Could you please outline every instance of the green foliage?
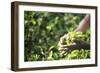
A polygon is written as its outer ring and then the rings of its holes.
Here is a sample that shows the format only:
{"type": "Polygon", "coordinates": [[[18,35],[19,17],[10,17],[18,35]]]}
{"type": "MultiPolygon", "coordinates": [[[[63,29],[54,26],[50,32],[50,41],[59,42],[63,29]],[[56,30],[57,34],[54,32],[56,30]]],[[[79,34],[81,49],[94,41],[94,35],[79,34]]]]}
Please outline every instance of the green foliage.
{"type": "Polygon", "coordinates": [[[78,32],[72,31],[74,32],[70,32],[69,31],[68,36],[65,40],[66,45],[69,46],[73,43],[74,43],[74,41],[78,39],[79,40],[81,40],[85,38],[85,36],[82,32],[78,32]]]}
{"type": "MultiPolygon", "coordinates": [[[[24,14],[24,43],[25,50],[24,51],[24,60],[27,61],[41,61],[52,60],[69,59],[77,59],[77,55],[81,59],[87,58],[86,55],[88,55],[89,57],[90,53],[89,55],[89,50],[84,50],[86,51],[80,50],[82,51],[75,50],[71,52],[68,56],[66,52],[65,57],[61,57],[60,54],[60,52],[58,50],[58,45],[57,47],[60,37],[62,36],[66,33],[70,32],[68,31],[73,31],[79,24],[80,20],[81,21],[85,14],[80,14],[66,13],[62,13],[46,12],[30,11],[25,11],[24,14]],[[85,53],[86,52],[88,53],[85,53]],[[78,53],[80,54],[77,54],[78,53]]],[[[88,29],[88,31],[84,33],[86,37],[82,39],[84,40],[88,42],[89,42],[90,38],[89,39],[90,35],[90,31],[88,29]]]]}

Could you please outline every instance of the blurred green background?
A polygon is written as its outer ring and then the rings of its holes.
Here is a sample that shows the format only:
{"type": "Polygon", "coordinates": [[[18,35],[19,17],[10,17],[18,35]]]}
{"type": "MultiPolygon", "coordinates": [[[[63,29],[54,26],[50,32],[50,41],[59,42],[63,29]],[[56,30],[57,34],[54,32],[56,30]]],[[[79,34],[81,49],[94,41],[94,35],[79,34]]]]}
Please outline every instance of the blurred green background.
{"type": "MultiPolygon", "coordinates": [[[[85,59],[90,58],[90,50],[85,50],[83,49],[79,50],[75,50],[73,51],[69,54],[67,54],[67,53],[62,56],[61,56],[59,51],[58,50],[58,46],[57,46],[60,39],[64,34],[70,32],[68,31],[73,31],[78,27],[79,23],[83,18],[86,14],[69,13],[65,13],[49,12],[44,12],[40,11],[42,12],[34,11],[24,11],[24,40],[25,44],[24,45],[24,60],[27,61],[39,61],[56,60],[60,60],[77,59],[85,59]]],[[[89,29],[84,33],[87,37],[83,40],[89,42],[90,40],[90,31],[89,29]]]]}

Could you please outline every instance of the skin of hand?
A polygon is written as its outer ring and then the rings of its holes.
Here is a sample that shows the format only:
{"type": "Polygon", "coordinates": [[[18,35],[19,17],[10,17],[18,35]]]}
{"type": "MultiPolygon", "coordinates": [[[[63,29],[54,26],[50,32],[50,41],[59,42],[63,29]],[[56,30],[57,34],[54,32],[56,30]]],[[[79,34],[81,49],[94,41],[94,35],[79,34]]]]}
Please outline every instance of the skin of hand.
{"type": "Polygon", "coordinates": [[[65,34],[65,35],[61,37],[59,43],[58,42],[59,50],[59,51],[63,51],[69,49],[66,47],[65,49],[64,46],[65,46],[63,42],[65,39],[69,37],[69,34],[65,34]]]}
{"type": "Polygon", "coordinates": [[[75,49],[79,49],[80,51],[80,47],[83,49],[90,49],[90,44],[82,40],[74,40],[74,44],[73,42],[70,46],[64,45],[64,43],[59,43],[59,51],[62,51],[60,52],[65,51],[70,51],[75,49]]]}
{"type": "MultiPolygon", "coordinates": [[[[87,30],[86,29],[89,27],[90,19],[89,21],[90,17],[88,14],[87,14],[79,24],[79,25],[76,29],[75,31],[78,32],[79,31],[83,32],[87,30]]],[[[64,40],[69,37],[69,34],[65,34],[65,35],[61,37],[59,43],[58,42],[59,50],[60,51],[68,50],[68,48],[67,47],[63,47],[67,45],[64,45],[63,40],[64,40]]]]}

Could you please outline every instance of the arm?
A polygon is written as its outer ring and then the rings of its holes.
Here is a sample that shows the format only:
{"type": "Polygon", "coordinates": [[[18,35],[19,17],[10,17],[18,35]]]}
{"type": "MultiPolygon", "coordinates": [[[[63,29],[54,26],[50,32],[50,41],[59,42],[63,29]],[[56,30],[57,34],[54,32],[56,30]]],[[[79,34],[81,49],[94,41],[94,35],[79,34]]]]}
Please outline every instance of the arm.
{"type": "MultiPolygon", "coordinates": [[[[86,48],[88,47],[89,49],[90,45],[91,44],[85,43],[85,41],[74,41],[78,44],[76,45],[68,46],[64,46],[63,42],[64,38],[67,38],[68,36],[68,34],[65,34],[64,36],[60,38],[59,45],[59,50],[68,50],[68,48],[71,49],[75,48],[73,47],[81,48],[79,47],[86,48]]],[[[76,29],[75,31],[78,32],[78,31],[85,32],[89,26],[90,22],[90,16],[88,15],[86,15],[79,24],[79,25],[76,29]]]]}
{"type": "Polygon", "coordinates": [[[90,21],[90,16],[88,15],[86,15],[81,22],[80,22],[78,27],[77,27],[75,31],[79,31],[83,32],[87,30],[86,29],[89,27],[90,21]]]}

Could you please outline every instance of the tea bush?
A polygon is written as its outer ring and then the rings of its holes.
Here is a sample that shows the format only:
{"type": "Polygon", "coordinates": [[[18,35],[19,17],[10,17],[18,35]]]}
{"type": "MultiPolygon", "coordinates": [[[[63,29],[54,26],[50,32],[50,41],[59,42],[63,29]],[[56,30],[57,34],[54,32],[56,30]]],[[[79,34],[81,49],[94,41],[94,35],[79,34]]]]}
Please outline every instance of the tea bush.
{"type": "MultiPolygon", "coordinates": [[[[56,60],[60,60],[65,59],[63,60],[72,59],[83,59],[90,58],[90,50],[83,50],[85,49],[78,50],[74,50],[70,53],[69,54],[65,53],[63,57],[61,56],[59,51],[58,50],[58,44],[60,37],[64,35],[66,33],[71,32],[69,31],[74,31],[76,27],[77,28],[79,24],[79,23],[85,15],[85,14],[69,13],[63,13],[47,12],[30,11],[25,11],[24,14],[24,30],[25,28],[24,33],[24,60],[27,61],[39,61],[56,60]]],[[[83,39],[85,40],[83,41],[90,42],[90,33],[89,29],[83,34],[87,37],[83,39]]]]}

